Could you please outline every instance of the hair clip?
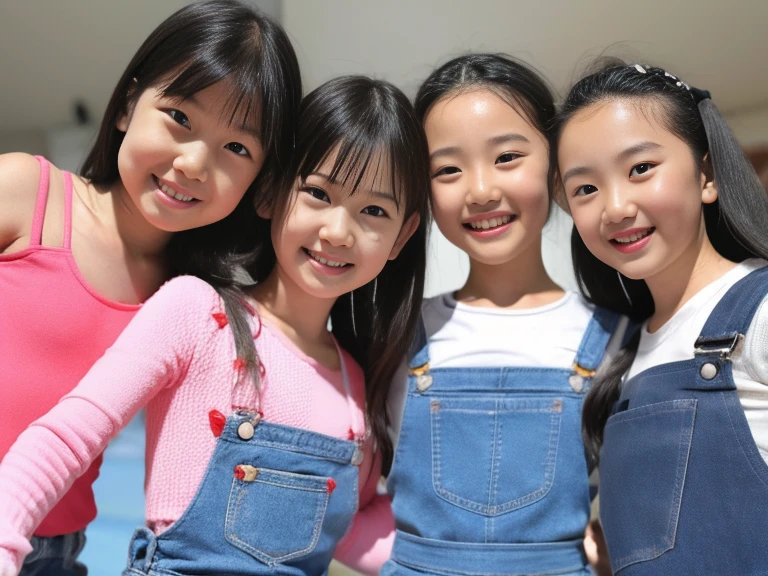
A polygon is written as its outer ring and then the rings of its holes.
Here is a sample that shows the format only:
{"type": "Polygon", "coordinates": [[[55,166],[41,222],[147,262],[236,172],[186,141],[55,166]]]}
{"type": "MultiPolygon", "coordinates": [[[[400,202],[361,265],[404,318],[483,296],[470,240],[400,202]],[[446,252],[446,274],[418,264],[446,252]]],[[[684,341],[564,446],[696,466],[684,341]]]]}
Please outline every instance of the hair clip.
{"type": "Polygon", "coordinates": [[[630,66],[642,74],[649,74],[661,77],[664,80],[668,82],[673,83],[676,87],[684,89],[690,93],[694,101],[697,106],[703,99],[712,99],[709,91],[696,88],[688,85],[677,77],[662,69],[657,67],[645,67],[639,64],[635,64],[630,66]]]}

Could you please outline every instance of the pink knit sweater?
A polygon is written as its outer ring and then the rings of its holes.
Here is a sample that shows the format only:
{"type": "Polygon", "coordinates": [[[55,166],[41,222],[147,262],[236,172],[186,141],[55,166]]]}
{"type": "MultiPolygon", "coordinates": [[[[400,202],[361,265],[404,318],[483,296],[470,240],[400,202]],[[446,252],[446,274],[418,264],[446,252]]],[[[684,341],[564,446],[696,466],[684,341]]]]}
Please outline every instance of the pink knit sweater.
{"type": "MultiPolygon", "coordinates": [[[[179,277],[168,282],[145,304],[119,338],[70,394],[22,433],[0,465],[0,576],[15,575],[30,548],[28,541],[36,526],[75,480],[140,409],[146,406],[146,522],[156,533],[162,532],[181,516],[193,498],[216,444],[207,415],[212,409],[228,415],[234,406],[260,407],[267,421],[307,429],[340,438],[364,434],[364,381],[361,369],[345,351],[344,356],[354,402],[348,402],[340,372],[330,371],[302,353],[277,329],[252,318],[252,328],[259,357],[265,367],[260,400],[251,384],[232,386],[239,379],[232,331],[225,323],[220,297],[208,284],[194,277],[179,277]]],[[[360,472],[360,507],[352,526],[338,548],[335,556],[345,564],[365,573],[376,573],[389,555],[395,528],[388,497],[375,494],[381,466],[368,439],[360,472]]]]}

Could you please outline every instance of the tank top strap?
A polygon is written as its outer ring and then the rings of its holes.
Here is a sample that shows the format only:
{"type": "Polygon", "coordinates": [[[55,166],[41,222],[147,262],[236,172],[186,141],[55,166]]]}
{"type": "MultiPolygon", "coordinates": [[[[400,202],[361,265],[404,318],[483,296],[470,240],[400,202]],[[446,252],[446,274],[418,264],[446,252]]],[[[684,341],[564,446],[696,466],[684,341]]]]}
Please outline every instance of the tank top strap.
{"type": "Polygon", "coordinates": [[[30,237],[30,246],[37,246],[41,245],[42,239],[42,233],[48,195],[50,178],[50,163],[44,158],[40,156],[35,156],[40,165],[40,175],[35,207],[30,237]]]}
{"type": "MultiPolygon", "coordinates": [[[[35,156],[40,165],[40,176],[30,237],[30,246],[40,246],[42,242],[42,235],[50,186],[50,180],[51,164],[43,156],[35,156]]],[[[71,249],[72,214],[73,182],[71,173],[63,171],[64,185],[64,229],[62,245],[67,250],[71,249]]]]}
{"type": "Polygon", "coordinates": [[[70,250],[71,248],[72,222],[73,194],[73,183],[72,174],[69,172],[63,171],[64,183],[64,187],[65,201],[64,205],[65,209],[64,232],[63,245],[65,249],[70,250]]]}
{"type": "Polygon", "coordinates": [[[603,359],[608,344],[619,323],[621,316],[614,312],[598,307],[594,312],[585,332],[577,352],[573,369],[578,373],[584,372],[583,376],[591,376],[597,370],[603,359]]]}

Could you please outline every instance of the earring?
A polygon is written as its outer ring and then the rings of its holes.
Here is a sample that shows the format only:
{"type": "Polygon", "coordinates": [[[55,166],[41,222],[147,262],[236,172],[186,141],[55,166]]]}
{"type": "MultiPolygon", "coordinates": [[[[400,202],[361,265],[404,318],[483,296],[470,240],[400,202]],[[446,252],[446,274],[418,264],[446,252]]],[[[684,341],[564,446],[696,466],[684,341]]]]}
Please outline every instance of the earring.
{"type": "Polygon", "coordinates": [[[355,321],[354,306],[354,290],[350,292],[351,314],[352,326],[354,335],[357,336],[355,321]]]}
{"type": "Polygon", "coordinates": [[[617,274],[619,281],[620,284],[624,294],[631,308],[632,304],[633,305],[630,297],[623,281],[623,279],[621,274],[617,269],[617,274]]]}

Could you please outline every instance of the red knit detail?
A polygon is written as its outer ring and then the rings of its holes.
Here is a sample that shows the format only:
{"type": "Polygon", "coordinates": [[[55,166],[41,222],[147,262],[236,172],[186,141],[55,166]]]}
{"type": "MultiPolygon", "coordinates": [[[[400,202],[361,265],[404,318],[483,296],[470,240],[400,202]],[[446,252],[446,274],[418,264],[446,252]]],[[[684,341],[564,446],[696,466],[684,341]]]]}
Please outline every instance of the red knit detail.
{"type": "Polygon", "coordinates": [[[209,411],[208,415],[209,419],[210,427],[215,437],[219,437],[223,431],[226,423],[226,416],[219,411],[214,409],[214,410],[209,411]]]}
{"type": "Polygon", "coordinates": [[[254,339],[256,339],[261,335],[262,329],[262,324],[261,317],[257,316],[258,323],[258,327],[256,332],[254,335],[254,339]]]}
{"type": "Polygon", "coordinates": [[[239,480],[243,480],[245,476],[245,472],[241,466],[237,464],[234,468],[234,476],[239,480]]]}
{"type": "Polygon", "coordinates": [[[334,479],[330,478],[327,481],[327,485],[328,493],[331,494],[335,489],[337,485],[334,479]]]}
{"type": "Polygon", "coordinates": [[[258,370],[260,378],[264,377],[266,373],[266,369],[263,363],[259,360],[258,366],[258,370]]]}
{"type": "Polygon", "coordinates": [[[242,358],[237,358],[234,362],[233,367],[234,365],[234,369],[238,371],[242,370],[245,366],[245,362],[242,358]]]}
{"type": "Polygon", "coordinates": [[[255,316],[256,312],[253,306],[250,305],[247,301],[243,300],[242,303],[245,309],[253,316],[255,316]]]}
{"type": "Polygon", "coordinates": [[[350,428],[348,431],[347,435],[347,439],[350,440],[355,440],[355,436],[356,438],[354,431],[350,428]]]}
{"type": "Polygon", "coordinates": [[[213,317],[216,321],[220,329],[226,327],[228,324],[228,319],[225,313],[219,312],[217,313],[212,314],[213,317]]]}

